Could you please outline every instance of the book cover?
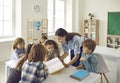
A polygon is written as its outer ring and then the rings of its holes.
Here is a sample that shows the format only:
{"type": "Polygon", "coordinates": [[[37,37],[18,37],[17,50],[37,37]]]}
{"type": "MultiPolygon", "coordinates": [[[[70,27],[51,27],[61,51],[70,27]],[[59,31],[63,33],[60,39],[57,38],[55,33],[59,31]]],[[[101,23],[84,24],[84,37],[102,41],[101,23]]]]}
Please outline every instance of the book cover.
{"type": "Polygon", "coordinates": [[[45,63],[46,67],[47,66],[49,74],[52,74],[57,72],[63,69],[64,68],[65,68],[63,64],[58,57],[55,58],[46,62],[45,63]]]}
{"type": "Polygon", "coordinates": [[[89,72],[85,70],[81,69],[72,74],[70,76],[78,80],[82,80],[83,79],[89,75],[89,72]]]}

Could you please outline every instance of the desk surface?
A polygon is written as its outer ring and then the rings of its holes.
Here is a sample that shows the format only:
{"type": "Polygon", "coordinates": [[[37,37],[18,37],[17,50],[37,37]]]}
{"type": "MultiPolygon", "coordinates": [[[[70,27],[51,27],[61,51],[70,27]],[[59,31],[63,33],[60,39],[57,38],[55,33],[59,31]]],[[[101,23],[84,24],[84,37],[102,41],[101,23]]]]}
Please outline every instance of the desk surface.
{"type": "Polygon", "coordinates": [[[61,82],[66,83],[100,83],[100,75],[99,74],[91,73],[90,74],[90,75],[86,77],[86,78],[81,81],[75,79],[70,77],[70,75],[76,71],[77,69],[75,67],[71,66],[69,67],[62,70],[62,71],[52,75],[47,76],[49,77],[42,83],[63,83],[61,82]]]}
{"type": "Polygon", "coordinates": [[[120,51],[116,50],[116,49],[103,46],[96,46],[96,48],[94,52],[96,53],[100,53],[103,57],[111,58],[109,59],[115,60],[120,59],[120,51]]]}

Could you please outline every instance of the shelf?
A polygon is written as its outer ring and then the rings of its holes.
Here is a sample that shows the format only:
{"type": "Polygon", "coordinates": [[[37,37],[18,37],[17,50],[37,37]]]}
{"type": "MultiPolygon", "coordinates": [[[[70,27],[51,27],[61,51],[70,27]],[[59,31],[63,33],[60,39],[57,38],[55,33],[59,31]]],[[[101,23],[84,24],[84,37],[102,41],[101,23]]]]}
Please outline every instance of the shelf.
{"type": "Polygon", "coordinates": [[[86,40],[87,39],[89,38],[95,40],[97,45],[99,44],[99,20],[95,19],[92,20],[88,19],[86,20],[84,20],[83,25],[83,34],[86,40]]]}
{"type": "Polygon", "coordinates": [[[116,36],[110,35],[112,36],[108,35],[107,37],[107,41],[106,41],[107,43],[107,47],[118,48],[120,48],[120,36],[116,36]]]}
{"type": "Polygon", "coordinates": [[[47,36],[48,35],[48,24],[47,24],[47,19],[43,19],[44,20],[38,21],[38,20],[36,21],[36,20],[33,19],[29,19],[27,20],[27,43],[32,43],[38,41],[41,36],[46,35],[47,36]],[[37,22],[37,21],[41,23],[40,29],[38,30],[35,28],[34,24],[35,24],[35,22],[37,22]],[[44,22],[45,22],[45,23],[44,22]],[[43,23],[44,23],[44,24],[43,23]],[[44,26],[43,25],[44,25],[44,26]]]}

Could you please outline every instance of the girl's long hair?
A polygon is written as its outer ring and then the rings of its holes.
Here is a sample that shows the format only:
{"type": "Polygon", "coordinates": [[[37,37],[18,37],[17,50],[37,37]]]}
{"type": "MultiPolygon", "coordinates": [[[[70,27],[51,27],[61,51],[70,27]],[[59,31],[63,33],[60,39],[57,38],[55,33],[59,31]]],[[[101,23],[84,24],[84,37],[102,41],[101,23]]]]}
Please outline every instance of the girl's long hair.
{"type": "Polygon", "coordinates": [[[28,44],[26,48],[26,51],[25,56],[21,57],[20,59],[17,63],[16,67],[14,68],[17,70],[21,70],[22,66],[27,59],[30,52],[30,50],[33,44],[28,44]]]}
{"type": "Polygon", "coordinates": [[[72,32],[73,33],[68,33],[65,29],[61,28],[57,29],[57,31],[55,33],[56,37],[57,36],[63,37],[66,36],[66,41],[68,41],[72,39],[75,35],[82,36],[78,33],[72,32]]]}
{"type": "Polygon", "coordinates": [[[46,53],[47,55],[47,50],[46,49],[42,44],[38,43],[39,44],[34,44],[31,49],[28,57],[28,61],[31,62],[43,61],[45,57],[46,53]]]}
{"type": "Polygon", "coordinates": [[[16,38],[13,44],[13,50],[16,49],[18,44],[24,42],[24,39],[20,37],[19,37],[17,38],[16,38]]]}

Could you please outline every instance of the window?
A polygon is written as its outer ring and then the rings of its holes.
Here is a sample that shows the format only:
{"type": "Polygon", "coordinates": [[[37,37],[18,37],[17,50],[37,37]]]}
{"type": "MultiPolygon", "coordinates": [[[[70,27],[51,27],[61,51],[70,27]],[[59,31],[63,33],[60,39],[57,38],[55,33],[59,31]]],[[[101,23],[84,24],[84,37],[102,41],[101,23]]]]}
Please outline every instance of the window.
{"type": "Polygon", "coordinates": [[[48,32],[49,34],[53,33],[59,28],[64,28],[65,24],[65,12],[64,14],[65,8],[65,1],[63,0],[48,0],[48,32]]]}
{"type": "Polygon", "coordinates": [[[13,37],[14,35],[14,0],[0,0],[0,39],[4,38],[13,37]]]}

